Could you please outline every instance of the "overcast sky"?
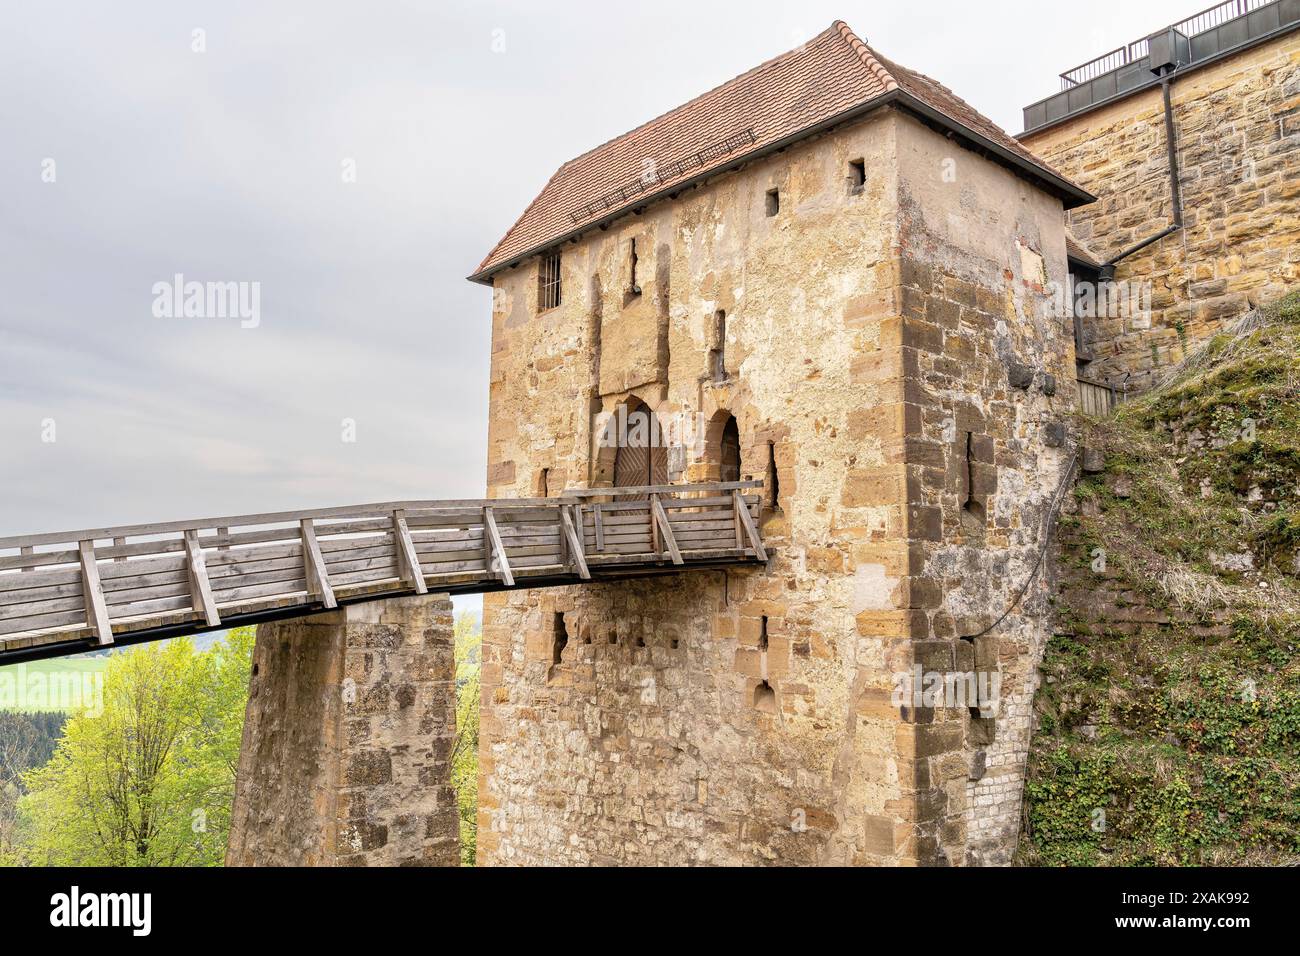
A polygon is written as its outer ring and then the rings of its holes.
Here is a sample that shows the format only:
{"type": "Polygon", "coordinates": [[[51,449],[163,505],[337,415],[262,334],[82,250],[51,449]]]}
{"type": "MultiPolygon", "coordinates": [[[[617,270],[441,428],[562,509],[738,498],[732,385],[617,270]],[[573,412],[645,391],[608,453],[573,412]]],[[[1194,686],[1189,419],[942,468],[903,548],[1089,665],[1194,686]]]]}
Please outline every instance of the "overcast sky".
{"type": "Polygon", "coordinates": [[[560,163],[803,41],[841,17],[883,53],[942,81],[1015,134],[1022,106],[1056,91],[1056,73],[1198,10],[1205,0],[962,2],[535,3],[451,2],[42,2],[6,4],[0,38],[0,535],[418,497],[478,497],[484,493],[490,292],[464,280],[560,163]],[[154,286],[179,273],[190,281],[259,283],[259,324],[245,329],[238,318],[157,317],[154,286]],[[344,442],[344,418],[355,422],[355,442],[344,442]]]}

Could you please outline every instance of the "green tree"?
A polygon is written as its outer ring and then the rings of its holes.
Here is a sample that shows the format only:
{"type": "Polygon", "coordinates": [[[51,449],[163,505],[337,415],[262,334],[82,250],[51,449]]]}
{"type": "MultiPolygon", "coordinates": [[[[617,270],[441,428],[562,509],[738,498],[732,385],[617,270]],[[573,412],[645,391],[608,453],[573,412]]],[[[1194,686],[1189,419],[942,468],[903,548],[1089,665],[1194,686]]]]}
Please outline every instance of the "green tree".
{"type": "Polygon", "coordinates": [[[481,625],[474,615],[464,612],[457,616],[454,630],[457,697],[457,732],[452,754],[452,782],[457,791],[459,812],[462,865],[474,866],[476,857],[479,718],[480,711],[481,625]]]}
{"type": "Polygon", "coordinates": [[[70,718],[50,763],[23,776],[28,793],[20,802],[26,820],[25,861],[36,865],[97,865],[120,866],[220,865],[224,855],[247,691],[247,678],[254,638],[252,629],[240,629],[201,654],[187,638],[139,647],[111,656],[104,673],[102,714],[84,712],[70,718]]]}
{"type": "Polygon", "coordinates": [[[21,818],[19,812],[19,803],[24,790],[22,779],[23,773],[48,761],[52,754],[66,717],[62,712],[32,712],[0,711],[0,865],[9,865],[15,858],[21,842],[21,818]]]}

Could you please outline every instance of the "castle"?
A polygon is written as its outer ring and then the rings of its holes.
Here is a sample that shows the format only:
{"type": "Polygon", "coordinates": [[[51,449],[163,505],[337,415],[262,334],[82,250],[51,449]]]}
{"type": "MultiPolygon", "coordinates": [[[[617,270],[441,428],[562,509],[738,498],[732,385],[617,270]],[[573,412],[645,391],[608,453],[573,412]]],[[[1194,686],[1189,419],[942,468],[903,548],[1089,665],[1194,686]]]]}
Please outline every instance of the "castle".
{"type": "MultiPolygon", "coordinates": [[[[1295,285],[1300,273],[1300,0],[1232,0],[1062,74],[1062,91],[1025,109],[1026,132],[1013,139],[940,84],[886,59],[838,21],[809,42],[563,165],[472,277],[493,287],[488,501],[341,509],[331,526],[200,537],[189,524],[176,572],[204,582],[202,541],[219,568],[235,560],[260,568],[258,551],[222,555],[223,542],[303,537],[275,554],[292,593],[258,631],[227,859],[230,864],[457,865],[458,810],[449,771],[456,726],[451,604],[442,589],[484,590],[477,861],[487,865],[1001,865],[1015,857],[1040,663],[1058,621],[1053,602],[1090,589],[1052,561],[1054,520],[1079,471],[1099,469],[1074,428],[1076,410],[1101,411],[1146,385],[1227,320],[1295,285]],[[492,516],[532,511],[534,524],[499,530],[492,516]],[[316,535],[343,535],[321,554],[316,535]]],[[[1095,603],[1131,629],[1162,616],[1110,593],[1095,603]]],[[[177,597],[187,621],[223,602],[177,597]]],[[[60,561],[31,551],[37,535],[11,563],[60,561]]],[[[82,542],[82,567],[96,569],[93,542],[82,542]]]]}
{"type": "MultiPolygon", "coordinates": [[[[487,865],[1000,865],[1045,852],[1037,841],[1017,858],[1039,674],[1045,674],[1033,784],[1068,712],[1077,743],[1132,735],[1103,718],[1150,675],[1062,687],[1079,667],[1056,652],[1100,634],[1116,648],[1254,637],[1223,609],[1170,608],[1154,590],[1210,591],[1184,547],[1217,523],[1233,549],[1241,516],[1268,517],[1245,550],[1202,557],[1228,573],[1294,564],[1294,419],[1275,424],[1256,358],[1242,358],[1256,403],[1230,440],[1205,435],[1237,393],[1177,380],[1202,405],[1163,417],[1174,445],[1153,441],[1139,415],[1088,419],[1155,385],[1230,321],[1296,288],[1300,267],[1300,0],[1229,0],[1060,74],[1061,90],[1024,108],[1025,131],[1013,138],[940,83],[887,59],[843,24],[562,165],[470,278],[493,288],[487,499],[395,501],[0,537],[0,661],[36,660],[235,627],[258,626],[226,854],[229,865],[458,865],[469,798],[452,781],[472,725],[460,716],[452,594],[484,593],[476,860],[487,865]],[[1118,542],[1134,529],[1168,541],[1160,566],[1080,559],[1090,541],[1118,542]],[[1183,519],[1196,535],[1118,509],[1100,533],[1101,496],[1183,519]],[[1283,438],[1215,459],[1257,425],[1283,438]],[[1130,455],[1108,476],[1074,486],[1078,473],[1103,474],[1105,454],[1130,455]],[[1152,465],[1139,484],[1134,448],[1152,465]]],[[[1271,375],[1292,384],[1294,340],[1283,335],[1260,350],[1271,375]]],[[[1088,863],[1111,851],[1092,838],[1046,860],[1088,863]]],[[[1166,790],[1125,780],[1117,788],[1160,802],[1166,790]]],[[[1218,860],[1238,831],[1224,828],[1205,859],[1218,860]]],[[[1294,296],[1249,321],[1295,312],[1294,296]]],[[[1270,591],[1229,582],[1253,603],[1270,591]]],[[[1130,835],[1152,830],[1147,817],[1130,817],[1130,835]]],[[[1168,858],[1138,846],[1131,862],[1168,858]]],[[[1198,813],[1229,820],[1216,802],[1198,813]]]]}
{"type": "Polygon", "coordinates": [[[838,22],[807,43],[563,165],[471,278],[493,286],[488,485],[490,498],[548,496],[564,490],[756,478],[765,481],[761,523],[768,567],[495,594],[485,597],[478,849],[481,864],[1004,864],[1015,850],[1036,667],[1051,628],[1050,582],[1042,571],[1054,509],[1080,462],[1069,424],[1083,389],[1137,390],[1223,321],[1299,279],[1300,0],[1234,1],[1063,75],[1064,92],[1026,109],[1026,132],[1014,139],[937,82],[891,62],[838,22]],[[1139,285],[1138,309],[1079,308],[1078,289],[1139,285]]]}

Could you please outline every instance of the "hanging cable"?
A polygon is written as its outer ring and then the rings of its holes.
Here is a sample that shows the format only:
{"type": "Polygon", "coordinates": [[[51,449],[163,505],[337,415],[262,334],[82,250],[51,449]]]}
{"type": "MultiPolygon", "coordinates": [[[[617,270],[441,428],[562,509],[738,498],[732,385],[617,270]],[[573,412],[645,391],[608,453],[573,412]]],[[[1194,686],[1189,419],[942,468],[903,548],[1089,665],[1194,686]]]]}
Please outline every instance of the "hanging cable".
{"type": "Polygon", "coordinates": [[[973,640],[989,633],[1001,625],[1012,612],[1017,608],[1040,571],[1044,559],[1052,541],[1056,522],[1065,492],[1072,482],[1081,457],[1081,449],[1077,448],[1074,453],[1053,498],[1052,505],[1047,514],[1042,534],[1043,539],[1033,569],[1009,606],[992,624],[976,634],[961,638],[965,640],[973,640]]]}

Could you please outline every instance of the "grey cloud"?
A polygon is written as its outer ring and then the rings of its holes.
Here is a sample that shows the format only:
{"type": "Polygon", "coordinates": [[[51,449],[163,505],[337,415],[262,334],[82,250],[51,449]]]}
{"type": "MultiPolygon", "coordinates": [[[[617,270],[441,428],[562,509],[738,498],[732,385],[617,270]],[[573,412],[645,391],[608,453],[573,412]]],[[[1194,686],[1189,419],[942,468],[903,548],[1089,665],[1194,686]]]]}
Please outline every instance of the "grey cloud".
{"type": "Polygon", "coordinates": [[[1185,0],[1145,4],[1140,18],[1116,0],[1093,3],[1093,33],[1080,34],[1064,2],[876,4],[750,2],[742,4],[204,2],[87,3],[12,4],[0,39],[0,409],[0,533],[422,496],[482,495],[485,475],[489,292],[463,280],[561,162],[790,47],[842,16],[890,56],[938,77],[1015,133],[1021,105],[1052,92],[1056,72],[1189,12],[1185,0]],[[260,282],[263,323],[248,331],[225,319],[155,319],[150,287],[178,272],[198,280],[260,282]],[[342,417],[358,420],[357,444],[338,440],[342,417]],[[57,421],[57,444],[39,441],[45,418],[57,421]],[[192,29],[206,30],[206,53],[190,52],[192,29]],[[341,182],[342,160],[356,160],[357,183],[341,182]],[[40,181],[41,161],[57,163],[57,183],[40,181]]]}

